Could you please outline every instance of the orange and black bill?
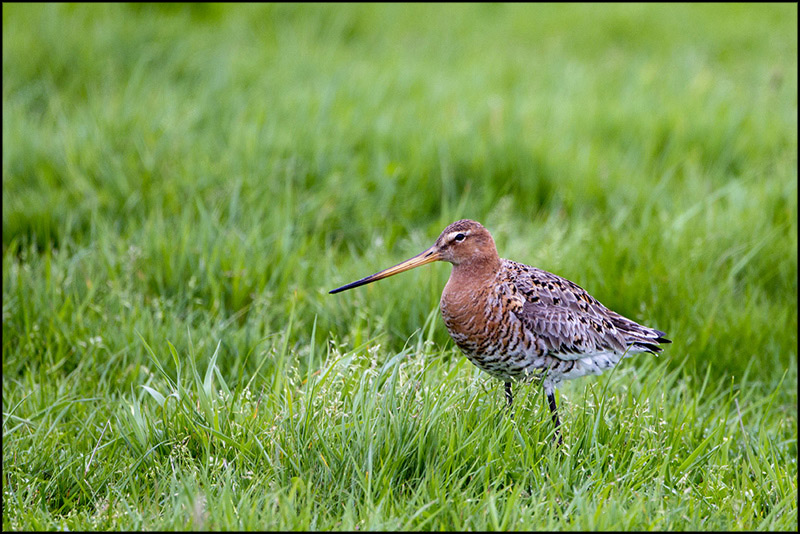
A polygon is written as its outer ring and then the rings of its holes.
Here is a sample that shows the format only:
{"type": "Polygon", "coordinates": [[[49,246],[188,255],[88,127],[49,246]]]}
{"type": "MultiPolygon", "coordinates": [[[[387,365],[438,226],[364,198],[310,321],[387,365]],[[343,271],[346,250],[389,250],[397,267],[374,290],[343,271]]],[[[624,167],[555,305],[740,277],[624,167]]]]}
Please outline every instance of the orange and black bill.
{"type": "Polygon", "coordinates": [[[330,294],[341,292],[349,289],[367,284],[399,273],[422,265],[436,261],[441,259],[438,250],[432,247],[422,253],[389,268],[351,283],[345,285],[333,290],[329,291],[330,294]]]}

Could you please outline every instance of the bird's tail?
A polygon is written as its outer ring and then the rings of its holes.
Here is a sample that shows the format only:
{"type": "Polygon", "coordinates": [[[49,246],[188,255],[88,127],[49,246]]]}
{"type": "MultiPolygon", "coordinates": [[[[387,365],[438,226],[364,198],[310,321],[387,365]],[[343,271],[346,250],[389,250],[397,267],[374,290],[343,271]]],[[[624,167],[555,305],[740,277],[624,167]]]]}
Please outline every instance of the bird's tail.
{"type": "Polygon", "coordinates": [[[644,351],[655,354],[663,351],[663,348],[658,345],[662,343],[665,344],[672,343],[672,341],[665,337],[665,332],[653,329],[649,329],[652,333],[653,337],[649,336],[644,339],[637,339],[632,341],[631,345],[641,349],[644,351]]]}
{"type": "Polygon", "coordinates": [[[614,326],[625,334],[627,345],[636,352],[649,352],[654,354],[664,351],[658,344],[667,344],[673,342],[665,337],[666,333],[662,331],[641,325],[631,320],[621,316],[617,316],[612,319],[614,326]]]}

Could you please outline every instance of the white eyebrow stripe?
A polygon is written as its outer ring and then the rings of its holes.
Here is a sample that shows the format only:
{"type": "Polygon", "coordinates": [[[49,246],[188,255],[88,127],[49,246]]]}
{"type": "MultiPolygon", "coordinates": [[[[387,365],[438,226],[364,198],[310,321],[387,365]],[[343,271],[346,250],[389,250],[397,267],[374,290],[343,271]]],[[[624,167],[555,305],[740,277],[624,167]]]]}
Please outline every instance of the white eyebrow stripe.
{"type": "Polygon", "coordinates": [[[450,240],[454,240],[455,238],[458,234],[462,234],[466,236],[470,235],[471,231],[470,230],[466,230],[464,231],[455,231],[448,234],[448,241],[450,240]]]}

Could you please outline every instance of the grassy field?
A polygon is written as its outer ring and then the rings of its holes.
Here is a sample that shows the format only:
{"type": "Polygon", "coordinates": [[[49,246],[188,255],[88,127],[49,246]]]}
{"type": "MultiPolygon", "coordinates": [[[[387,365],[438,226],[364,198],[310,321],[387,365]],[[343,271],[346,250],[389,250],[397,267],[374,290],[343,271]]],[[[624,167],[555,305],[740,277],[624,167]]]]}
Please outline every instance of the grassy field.
{"type": "Polygon", "coordinates": [[[3,401],[3,530],[32,529],[550,529],[793,530],[797,525],[797,5],[338,5],[162,6],[144,5],[3,5],[2,395],[3,401]],[[338,295],[326,291],[403,260],[429,246],[447,224],[462,217],[479,220],[493,233],[500,255],[566,276],[623,315],[665,331],[674,342],[661,356],[638,355],[605,375],[572,381],[558,389],[565,446],[554,448],[548,406],[538,385],[519,387],[512,415],[505,414],[502,384],[470,365],[448,337],[437,304],[451,266],[439,263],[338,295]]]}

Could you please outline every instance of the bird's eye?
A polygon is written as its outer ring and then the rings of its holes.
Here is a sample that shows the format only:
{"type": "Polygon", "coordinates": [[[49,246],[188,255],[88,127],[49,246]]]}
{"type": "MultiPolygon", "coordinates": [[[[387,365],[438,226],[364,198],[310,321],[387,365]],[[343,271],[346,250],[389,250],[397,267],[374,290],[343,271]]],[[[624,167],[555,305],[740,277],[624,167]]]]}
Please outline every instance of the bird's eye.
{"type": "Polygon", "coordinates": [[[463,241],[466,237],[466,235],[462,233],[458,233],[455,237],[454,239],[459,242],[463,241]]]}

